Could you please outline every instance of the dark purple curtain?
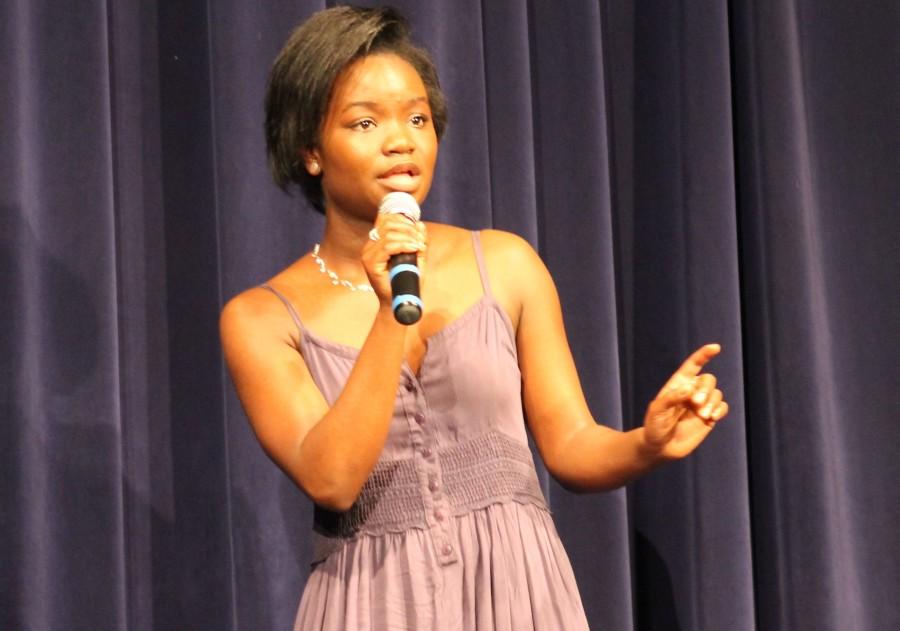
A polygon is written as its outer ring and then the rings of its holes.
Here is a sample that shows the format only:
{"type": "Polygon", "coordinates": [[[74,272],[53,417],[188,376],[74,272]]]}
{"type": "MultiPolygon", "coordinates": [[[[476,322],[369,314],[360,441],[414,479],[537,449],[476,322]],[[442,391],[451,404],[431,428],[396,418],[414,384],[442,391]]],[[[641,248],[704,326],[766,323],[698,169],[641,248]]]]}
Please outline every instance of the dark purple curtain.
{"type": "MultiPolygon", "coordinates": [[[[732,414],[692,458],[658,470],[625,490],[592,496],[571,496],[544,475],[546,492],[576,571],[592,627],[599,630],[882,630],[900,628],[900,361],[900,5],[893,1],[781,0],[714,2],[396,0],[437,60],[452,112],[426,217],[475,228],[496,227],[520,233],[538,248],[557,280],[582,381],[598,421],[624,429],[640,421],[646,402],[686,353],[705,341],[722,341],[726,351],[713,365],[732,403],[732,414]]],[[[308,568],[311,504],[267,460],[252,435],[223,367],[215,324],[223,301],[288,264],[318,239],[323,222],[300,201],[276,190],[266,170],[261,124],[266,70],[292,26],[325,4],[308,0],[187,2],[67,2],[13,0],[0,6],[0,412],[0,629],[263,630],[289,629],[308,568]]]]}

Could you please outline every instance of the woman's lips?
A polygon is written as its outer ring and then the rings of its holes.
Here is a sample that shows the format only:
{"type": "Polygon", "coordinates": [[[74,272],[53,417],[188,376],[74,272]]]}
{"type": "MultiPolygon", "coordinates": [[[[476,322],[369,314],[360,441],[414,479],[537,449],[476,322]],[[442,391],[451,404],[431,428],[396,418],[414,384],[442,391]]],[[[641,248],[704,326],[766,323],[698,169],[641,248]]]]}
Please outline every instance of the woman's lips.
{"type": "Polygon", "coordinates": [[[378,177],[379,181],[384,185],[394,190],[408,192],[415,190],[419,183],[420,177],[420,173],[419,169],[415,164],[409,163],[396,165],[378,177]]]}
{"type": "Polygon", "coordinates": [[[414,163],[408,162],[406,163],[399,163],[394,165],[388,170],[383,173],[380,177],[387,177],[400,174],[414,175],[419,175],[420,171],[419,167],[414,163]]]}

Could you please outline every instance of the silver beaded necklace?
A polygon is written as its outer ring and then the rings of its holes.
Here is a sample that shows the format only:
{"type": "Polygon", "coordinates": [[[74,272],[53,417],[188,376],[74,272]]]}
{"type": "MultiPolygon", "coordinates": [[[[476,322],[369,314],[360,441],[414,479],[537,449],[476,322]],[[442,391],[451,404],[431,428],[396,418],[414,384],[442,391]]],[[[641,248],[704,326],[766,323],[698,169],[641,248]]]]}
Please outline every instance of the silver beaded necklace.
{"type": "Polygon", "coordinates": [[[319,255],[320,244],[316,243],[312,252],[312,256],[319,268],[319,272],[326,275],[330,280],[332,285],[345,287],[351,291],[374,292],[372,286],[368,284],[354,284],[349,281],[342,279],[335,273],[328,268],[325,262],[319,255]]]}

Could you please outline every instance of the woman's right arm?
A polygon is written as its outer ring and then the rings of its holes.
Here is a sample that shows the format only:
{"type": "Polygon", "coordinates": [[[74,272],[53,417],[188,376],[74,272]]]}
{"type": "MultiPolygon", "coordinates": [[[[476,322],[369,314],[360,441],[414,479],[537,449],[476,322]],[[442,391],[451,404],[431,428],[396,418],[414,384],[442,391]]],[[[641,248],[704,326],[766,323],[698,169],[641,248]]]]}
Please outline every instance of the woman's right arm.
{"type": "Polygon", "coordinates": [[[220,330],[226,361],[244,409],[260,443],[271,459],[319,506],[337,511],[345,511],[354,503],[380,455],[388,435],[405,351],[406,327],[396,322],[392,311],[388,263],[390,256],[401,252],[419,252],[419,268],[424,272],[425,226],[420,222],[414,224],[397,215],[381,215],[375,220],[382,239],[366,242],[360,256],[379,301],[379,308],[341,394],[330,408],[315,383],[290,333],[296,329],[283,305],[271,292],[258,288],[245,292],[226,304],[220,319],[220,330]]]}
{"type": "Polygon", "coordinates": [[[382,450],[390,425],[403,356],[405,329],[395,321],[389,306],[380,308],[341,395],[330,408],[313,379],[290,333],[295,328],[281,302],[265,289],[252,289],[229,302],[220,317],[220,330],[226,361],[243,407],[259,441],[267,454],[316,504],[335,511],[346,511],[356,499],[382,450]]]}

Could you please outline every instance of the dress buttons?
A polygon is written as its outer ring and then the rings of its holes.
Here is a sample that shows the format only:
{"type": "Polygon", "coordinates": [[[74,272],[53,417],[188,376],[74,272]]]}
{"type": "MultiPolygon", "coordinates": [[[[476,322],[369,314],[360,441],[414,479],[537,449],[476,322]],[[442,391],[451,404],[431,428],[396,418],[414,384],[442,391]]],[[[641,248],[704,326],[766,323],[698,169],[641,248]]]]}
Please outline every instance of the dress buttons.
{"type": "Polygon", "coordinates": [[[433,493],[437,491],[440,487],[437,481],[433,476],[429,481],[428,485],[428,489],[433,493]]]}
{"type": "Polygon", "coordinates": [[[437,510],[434,513],[434,518],[439,522],[443,521],[444,517],[443,511],[437,510]]]}
{"type": "Polygon", "coordinates": [[[448,556],[452,554],[453,550],[452,546],[448,543],[443,545],[441,549],[441,553],[445,556],[448,556]]]}
{"type": "Polygon", "coordinates": [[[421,451],[422,456],[426,458],[430,457],[432,454],[432,450],[428,447],[424,447],[421,451]]]}
{"type": "Polygon", "coordinates": [[[414,416],[415,420],[419,425],[424,424],[424,423],[426,419],[425,414],[422,412],[417,412],[414,416]]]}

